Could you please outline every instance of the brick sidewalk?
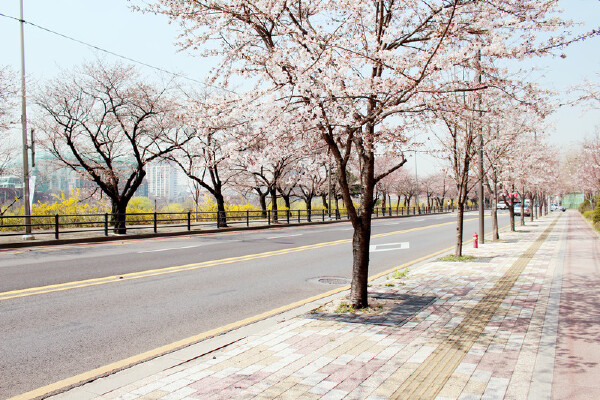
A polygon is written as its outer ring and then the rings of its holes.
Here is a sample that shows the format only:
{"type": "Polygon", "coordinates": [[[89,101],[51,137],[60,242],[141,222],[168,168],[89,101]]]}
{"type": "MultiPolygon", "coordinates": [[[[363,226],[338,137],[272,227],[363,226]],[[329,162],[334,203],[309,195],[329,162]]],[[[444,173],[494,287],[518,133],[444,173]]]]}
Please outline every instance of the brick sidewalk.
{"type": "Polygon", "coordinates": [[[226,399],[234,398],[284,399],[392,399],[503,399],[550,398],[558,322],[560,284],[554,273],[562,270],[566,236],[567,216],[561,213],[530,222],[515,233],[503,232],[501,242],[489,242],[477,249],[465,248],[466,252],[477,257],[475,261],[458,263],[434,261],[415,266],[405,278],[396,279],[391,275],[375,280],[370,288],[372,312],[353,314],[330,312],[327,306],[280,323],[219,350],[121,386],[117,390],[98,391],[104,379],[108,383],[119,379],[119,373],[97,381],[94,391],[86,391],[86,386],[58,395],[57,399],[78,398],[115,399],[226,399]]]}

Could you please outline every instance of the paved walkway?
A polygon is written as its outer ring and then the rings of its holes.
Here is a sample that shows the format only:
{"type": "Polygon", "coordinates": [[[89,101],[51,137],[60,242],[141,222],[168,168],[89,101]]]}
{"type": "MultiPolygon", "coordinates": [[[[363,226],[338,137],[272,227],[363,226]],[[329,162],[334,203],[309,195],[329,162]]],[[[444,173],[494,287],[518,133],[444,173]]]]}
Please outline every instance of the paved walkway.
{"type": "Polygon", "coordinates": [[[169,366],[160,358],[138,365],[134,377],[126,370],[59,395],[55,399],[276,399],[551,399],[600,399],[600,276],[599,272],[600,240],[575,211],[548,216],[519,228],[517,233],[504,232],[500,242],[488,242],[478,249],[466,248],[466,252],[477,257],[475,261],[457,263],[432,261],[413,266],[406,276],[390,274],[373,281],[370,290],[371,311],[354,314],[332,312],[342,300],[336,299],[311,312],[271,325],[220,349],[206,353],[189,351],[184,362],[169,366]]]}

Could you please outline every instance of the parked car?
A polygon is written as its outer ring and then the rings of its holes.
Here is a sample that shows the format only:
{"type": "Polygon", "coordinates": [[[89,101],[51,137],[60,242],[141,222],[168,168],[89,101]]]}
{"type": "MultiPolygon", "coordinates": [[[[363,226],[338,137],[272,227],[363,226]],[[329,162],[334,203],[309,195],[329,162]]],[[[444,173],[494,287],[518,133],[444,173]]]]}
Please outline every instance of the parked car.
{"type": "Polygon", "coordinates": [[[530,207],[527,203],[523,207],[522,203],[515,203],[514,206],[514,214],[520,216],[523,211],[524,216],[530,216],[531,212],[530,207]]]}
{"type": "Polygon", "coordinates": [[[562,211],[566,211],[566,208],[564,206],[556,204],[552,204],[550,209],[552,210],[550,211],[556,211],[554,210],[562,211]]]}
{"type": "Polygon", "coordinates": [[[504,210],[508,208],[507,204],[503,201],[499,201],[497,204],[497,209],[502,210],[504,210]]]}

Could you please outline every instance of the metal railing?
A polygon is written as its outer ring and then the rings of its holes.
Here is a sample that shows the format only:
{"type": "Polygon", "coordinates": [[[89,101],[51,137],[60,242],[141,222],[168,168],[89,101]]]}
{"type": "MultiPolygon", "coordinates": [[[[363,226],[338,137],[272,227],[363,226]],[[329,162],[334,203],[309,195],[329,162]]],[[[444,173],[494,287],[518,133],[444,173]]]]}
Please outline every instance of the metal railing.
{"type": "MultiPolygon", "coordinates": [[[[190,231],[200,229],[209,229],[242,226],[267,226],[275,224],[286,225],[349,219],[349,215],[345,209],[334,209],[330,212],[324,209],[308,210],[286,210],[249,211],[201,212],[189,211],[177,212],[128,213],[124,215],[125,227],[126,231],[156,233],[168,230],[179,230],[190,231]]],[[[32,215],[30,225],[33,235],[53,235],[55,239],[59,239],[61,234],[70,233],[93,233],[109,236],[113,230],[114,215],[107,213],[102,214],[74,214],[32,215]]],[[[373,211],[373,218],[393,217],[421,215],[453,211],[454,207],[423,207],[419,208],[413,207],[376,207],[373,211]]],[[[24,216],[0,216],[0,236],[18,236],[24,233],[26,226],[24,216]]]]}

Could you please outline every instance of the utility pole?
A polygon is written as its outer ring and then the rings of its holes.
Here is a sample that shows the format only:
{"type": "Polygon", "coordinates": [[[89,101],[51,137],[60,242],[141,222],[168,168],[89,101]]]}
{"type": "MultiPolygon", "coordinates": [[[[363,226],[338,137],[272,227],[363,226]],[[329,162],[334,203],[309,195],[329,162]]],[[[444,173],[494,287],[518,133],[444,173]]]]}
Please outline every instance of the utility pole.
{"type": "MultiPolygon", "coordinates": [[[[484,159],[483,161],[484,153],[483,128],[482,123],[482,115],[483,117],[481,92],[479,90],[477,94],[479,113],[479,179],[479,183],[478,187],[479,191],[479,240],[481,244],[485,244],[484,201],[485,203],[484,190],[484,159]]],[[[482,82],[481,65],[481,50],[478,50],[478,59],[477,82],[480,87],[482,82]]]]}
{"type": "Polygon", "coordinates": [[[415,194],[416,205],[419,210],[419,214],[420,212],[419,199],[418,195],[419,191],[418,175],[417,170],[417,150],[413,150],[415,154],[415,183],[416,187],[415,194]]]}
{"type": "Polygon", "coordinates": [[[25,68],[24,34],[23,4],[23,0],[20,0],[20,28],[21,50],[21,69],[22,113],[21,117],[22,129],[22,139],[23,147],[22,151],[23,155],[23,199],[25,207],[25,230],[26,234],[22,236],[24,240],[30,240],[35,238],[31,234],[31,213],[30,200],[29,173],[28,150],[27,127],[26,102],[26,91],[25,68]]]}
{"type": "Polygon", "coordinates": [[[327,204],[329,218],[331,218],[332,206],[332,185],[331,168],[331,164],[328,156],[327,172],[328,178],[328,206],[327,204]]]}

